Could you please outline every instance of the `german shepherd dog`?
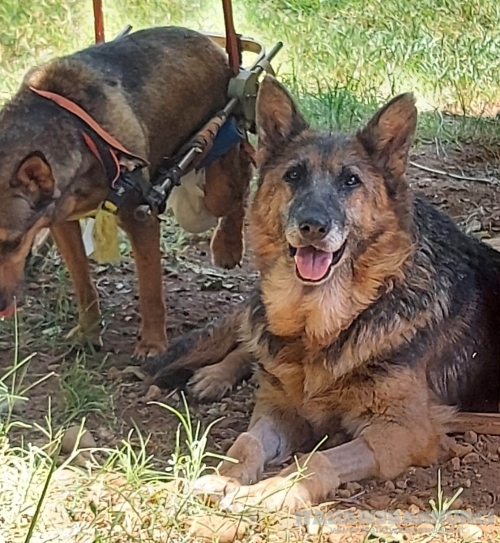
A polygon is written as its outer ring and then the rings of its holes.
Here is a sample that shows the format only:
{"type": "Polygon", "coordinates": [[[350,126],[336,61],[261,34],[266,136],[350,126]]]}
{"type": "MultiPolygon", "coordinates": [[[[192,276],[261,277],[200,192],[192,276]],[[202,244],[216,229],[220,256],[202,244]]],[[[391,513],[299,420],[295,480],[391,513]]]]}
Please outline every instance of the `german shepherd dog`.
{"type": "MultiPolygon", "coordinates": [[[[181,28],[164,27],[143,30],[101,45],[97,45],[34,69],[27,74],[18,92],[0,113],[0,316],[9,316],[13,311],[13,302],[23,276],[24,264],[35,236],[43,227],[49,227],[68,268],[75,287],[79,314],[78,327],[73,332],[84,335],[99,334],[100,314],[97,293],[91,281],[79,224],[74,218],[97,209],[109,193],[111,183],[103,166],[82,136],[83,122],[76,116],[33,90],[53,92],[70,100],[86,112],[125,148],[149,161],[149,174],[153,175],[163,158],[171,156],[226,103],[228,83],[232,75],[224,51],[204,35],[181,28]]],[[[130,238],[137,269],[142,327],[136,355],[153,356],[163,352],[166,346],[165,315],[159,242],[159,222],[154,216],[145,222],[136,221],[133,212],[138,203],[132,197],[118,213],[119,223],[130,238]]],[[[227,155],[206,169],[205,206],[213,216],[221,218],[211,245],[215,263],[227,268],[233,267],[240,261],[243,249],[242,228],[246,195],[251,173],[249,159],[239,145],[227,155]]]]}
{"type": "MultiPolygon", "coordinates": [[[[238,462],[223,462],[219,475],[206,475],[197,481],[199,491],[222,495],[221,504],[234,510],[246,504],[293,510],[323,501],[341,483],[376,477],[392,479],[411,466],[428,466],[437,460],[441,441],[454,410],[497,411],[500,385],[500,253],[460,232],[450,219],[422,199],[413,197],[405,177],[409,151],[418,118],[412,94],[399,95],[378,111],[365,127],[351,136],[312,131],[285,89],[269,76],[262,82],[258,99],[259,160],[260,178],[250,215],[251,239],[261,280],[256,294],[220,325],[186,341],[194,349],[158,374],[158,383],[182,370],[193,371],[196,358],[213,369],[212,376],[225,372],[242,375],[255,360],[259,386],[249,430],[239,436],[227,454],[238,462]],[[323,449],[298,458],[300,477],[291,476],[297,469],[296,463],[274,477],[260,481],[266,465],[282,463],[294,453],[313,451],[323,440],[323,449]]],[[[182,354],[182,341],[171,348],[182,354]]],[[[162,361],[173,358],[169,350],[162,361]]]]}

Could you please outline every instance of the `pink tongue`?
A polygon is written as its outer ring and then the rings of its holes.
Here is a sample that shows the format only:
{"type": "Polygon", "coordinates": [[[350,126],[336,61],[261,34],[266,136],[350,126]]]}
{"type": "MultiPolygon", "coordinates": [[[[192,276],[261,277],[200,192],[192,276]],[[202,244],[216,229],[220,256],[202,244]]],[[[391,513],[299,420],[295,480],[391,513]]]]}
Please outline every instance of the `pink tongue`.
{"type": "Polygon", "coordinates": [[[14,301],[11,305],[4,310],[0,312],[0,318],[8,318],[12,317],[15,314],[16,308],[14,301]]]}
{"type": "Polygon", "coordinates": [[[294,258],[300,276],[304,279],[312,281],[317,281],[322,279],[327,273],[333,257],[333,253],[319,250],[311,246],[298,248],[294,258]]]}

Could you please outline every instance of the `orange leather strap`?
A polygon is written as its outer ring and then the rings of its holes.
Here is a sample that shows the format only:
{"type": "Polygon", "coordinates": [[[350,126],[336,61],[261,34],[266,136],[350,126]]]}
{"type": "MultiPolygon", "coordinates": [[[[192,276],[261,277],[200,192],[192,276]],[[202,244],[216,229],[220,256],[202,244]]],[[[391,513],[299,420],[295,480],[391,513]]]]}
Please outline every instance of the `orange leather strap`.
{"type": "Polygon", "coordinates": [[[141,161],[144,165],[148,165],[148,161],[142,157],[133,153],[127,149],[117,140],[102,128],[88,113],[75,103],[69,99],[61,95],[52,92],[40,90],[33,87],[29,87],[33,92],[41,96],[51,100],[64,109],[75,115],[89,127],[103,140],[112,148],[131,158],[141,161]]]}

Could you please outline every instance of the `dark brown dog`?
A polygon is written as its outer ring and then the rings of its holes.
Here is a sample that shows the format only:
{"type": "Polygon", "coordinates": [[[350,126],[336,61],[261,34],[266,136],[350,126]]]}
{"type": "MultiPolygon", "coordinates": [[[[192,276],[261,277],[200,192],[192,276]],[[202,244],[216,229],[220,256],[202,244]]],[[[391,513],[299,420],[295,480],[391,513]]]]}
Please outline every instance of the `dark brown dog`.
{"type": "MultiPolygon", "coordinates": [[[[254,413],[248,431],[240,435],[227,454],[239,463],[224,462],[219,476],[205,476],[197,482],[202,492],[224,494],[223,505],[236,509],[246,504],[294,510],[323,500],[341,483],[372,477],[393,478],[411,466],[427,466],[437,460],[440,443],[453,410],[497,411],[500,385],[500,253],[460,232],[450,219],[421,199],[413,197],[405,178],[409,150],[418,117],[412,95],[401,95],[389,102],[354,136],[312,132],[285,90],[270,77],[261,84],[258,102],[260,181],[251,212],[251,239],[261,277],[258,293],[218,327],[199,334],[195,349],[175,366],[178,371],[187,359],[193,371],[196,357],[205,365],[212,364],[212,375],[249,370],[249,359],[256,360],[259,385],[254,413]],[[272,478],[259,482],[266,464],[279,464],[297,452],[311,451],[324,439],[324,450],[298,460],[303,477],[292,477],[296,464],[272,478]]],[[[168,368],[158,376],[160,381],[173,372],[168,368]]],[[[182,353],[182,341],[175,348],[182,353]]]]}
{"type": "MultiPolygon", "coordinates": [[[[78,221],[71,219],[98,208],[109,192],[110,182],[101,163],[92,152],[82,136],[82,123],[78,118],[49,100],[33,92],[30,87],[59,94],[71,100],[86,111],[127,149],[149,161],[151,176],[164,157],[171,156],[227,101],[226,90],[231,74],[224,52],[206,36],[182,28],[165,27],[144,30],[51,62],[29,72],[18,92],[0,113],[0,317],[12,313],[13,301],[23,276],[24,263],[35,235],[42,227],[49,227],[68,268],[75,286],[79,313],[78,333],[85,336],[98,333],[100,318],[97,293],[91,281],[78,221]]],[[[132,200],[119,214],[120,224],[130,238],[137,267],[142,328],[136,353],[141,356],[156,355],[166,349],[165,304],[162,292],[158,220],[151,218],[144,224],[135,220],[133,211],[138,203],[132,200]]],[[[250,175],[249,160],[239,146],[207,169],[205,206],[212,215],[222,218],[212,243],[215,262],[227,268],[234,267],[241,259],[243,247],[242,228],[245,201],[250,175]]]]}

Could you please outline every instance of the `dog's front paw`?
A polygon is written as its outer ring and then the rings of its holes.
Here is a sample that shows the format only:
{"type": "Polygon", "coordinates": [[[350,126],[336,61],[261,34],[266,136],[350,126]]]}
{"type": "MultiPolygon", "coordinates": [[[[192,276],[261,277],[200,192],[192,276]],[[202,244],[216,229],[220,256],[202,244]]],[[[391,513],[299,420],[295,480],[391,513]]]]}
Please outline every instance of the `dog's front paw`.
{"type": "Polygon", "coordinates": [[[219,364],[214,364],[197,370],[189,382],[193,393],[199,400],[208,401],[216,401],[222,399],[233,387],[235,383],[234,376],[227,374],[223,365],[219,364]]]}
{"type": "Polygon", "coordinates": [[[241,262],[244,250],[243,240],[240,232],[238,236],[233,232],[226,232],[223,226],[219,226],[215,232],[211,242],[211,248],[213,264],[224,269],[232,269],[241,262]]]}
{"type": "Polygon", "coordinates": [[[225,496],[234,492],[240,485],[237,479],[221,475],[213,474],[209,474],[201,477],[194,482],[193,491],[196,494],[201,495],[209,499],[213,502],[216,502],[225,496]]]}
{"type": "Polygon", "coordinates": [[[272,511],[286,511],[292,513],[311,506],[313,502],[312,497],[307,486],[302,481],[298,481],[294,478],[276,476],[253,485],[239,487],[230,492],[226,491],[224,496],[219,503],[220,507],[235,513],[240,513],[243,511],[257,508],[272,511]]]}

